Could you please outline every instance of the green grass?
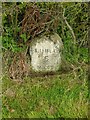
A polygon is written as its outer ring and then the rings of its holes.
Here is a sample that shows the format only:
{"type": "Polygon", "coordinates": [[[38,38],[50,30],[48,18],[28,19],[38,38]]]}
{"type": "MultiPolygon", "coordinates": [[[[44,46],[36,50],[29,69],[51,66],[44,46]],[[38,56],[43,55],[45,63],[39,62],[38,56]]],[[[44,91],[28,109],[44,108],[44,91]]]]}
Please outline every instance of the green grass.
{"type": "Polygon", "coordinates": [[[67,74],[63,74],[50,76],[40,77],[31,77],[33,78],[27,77],[29,78],[24,79],[22,83],[16,82],[11,80],[6,76],[4,76],[2,82],[3,80],[2,92],[3,90],[2,104],[3,102],[2,111],[2,117],[5,118],[49,118],[56,118],[60,117],[69,118],[87,118],[88,116],[88,93],[87,76],[85,70],[83,69],[82,71],[76,72],[77,76],[74,76],[73,72],[71,72],[67,74]]]}

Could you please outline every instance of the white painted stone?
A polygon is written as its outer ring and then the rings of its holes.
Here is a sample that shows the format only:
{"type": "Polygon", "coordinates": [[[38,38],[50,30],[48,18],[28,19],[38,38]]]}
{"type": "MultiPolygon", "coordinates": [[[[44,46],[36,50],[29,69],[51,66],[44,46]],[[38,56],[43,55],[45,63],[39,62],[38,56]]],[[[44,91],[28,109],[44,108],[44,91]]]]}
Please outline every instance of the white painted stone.
{"type": "Polygon", "coordinates": [[[59,68],[61,64],[61,53],[63,44],[62,43],[61,39],[58,34],[57,35],[56,33],[48,37],[46,36],[41,37],[43,38],[38,38],[34,40],[33,41],[31,44],[30,48],[31,62],[32,69],[35,71],[41,71],[45,72],[50,71],[57,71],[59,68]]]}

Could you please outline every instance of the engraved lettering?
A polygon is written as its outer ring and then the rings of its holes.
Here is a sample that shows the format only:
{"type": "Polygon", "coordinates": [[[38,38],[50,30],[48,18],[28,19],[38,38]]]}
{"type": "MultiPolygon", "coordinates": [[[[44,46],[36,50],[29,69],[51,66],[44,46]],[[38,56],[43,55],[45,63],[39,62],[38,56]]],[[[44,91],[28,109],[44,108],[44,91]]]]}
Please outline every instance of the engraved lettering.
{"type": "Polygon", "coordinates": [[[47,62],[48,60],[48,56],[46,56],[44,57],[47,62]]]}
{"type": "Polygon", "coordinates": [[[37,49],[35,49],[35,52],[37,52],[37,49]]]}

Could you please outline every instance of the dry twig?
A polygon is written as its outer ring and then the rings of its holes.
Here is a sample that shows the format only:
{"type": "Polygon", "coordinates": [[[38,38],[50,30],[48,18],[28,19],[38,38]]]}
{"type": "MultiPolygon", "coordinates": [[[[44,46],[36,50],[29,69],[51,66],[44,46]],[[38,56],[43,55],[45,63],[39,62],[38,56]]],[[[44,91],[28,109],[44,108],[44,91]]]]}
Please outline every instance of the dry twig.
{"type": "Polygon", "coordinates": [[[76,45],[76,37],[72,28],[68,22],[65,16],[64,17],[65,12],[65,9],[62,5],[63,9],[63,18],[65,22],[71,33],[74,41],[74,45],[76,45]]]}

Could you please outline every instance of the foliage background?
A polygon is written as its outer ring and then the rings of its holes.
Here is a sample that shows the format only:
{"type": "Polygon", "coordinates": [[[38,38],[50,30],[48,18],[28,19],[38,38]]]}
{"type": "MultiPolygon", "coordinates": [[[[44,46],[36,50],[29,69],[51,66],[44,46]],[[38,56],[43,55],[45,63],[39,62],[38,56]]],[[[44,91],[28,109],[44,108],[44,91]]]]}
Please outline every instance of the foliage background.
{"type": "MultiPolygon", "coordinates": [[[[86,54],[88,50],[87,41],[87,37],[88,19],[88,4],[86,3],[72,2],[66,3],[60,3],[48,2],[38,3],[40,2],[36,3],[36,6],[38,6],[41,14],[42,15],[44,10],[46,12],[51,11],[52,13],[51,12],[52,16],[54,11],[56,15],[54,18],[57,17],[57,13],[58,13],[59,21],[59,23],[55,30],[53,26],[52,25],[52,29],[58,33],[61,37],[63,41],[65,50],[65,55],[68,60],[71,59],[72,62],[76,57],[78,59],[75,61],[79,60],[79,61],[84,59],[86,63],[88,60],[86,56],[88,54],[86,54]],[[65,19],[66,19],[68,23],[72,30],[70,30],[65,21],[65,19]],[[74,35],[73,37],[72,32],[73,30],[74,35]],[[79,56],[75,56],[76,53],[79,56]],[[73,45],[75,42],[75,46],[73,45]],[[73,52],[74,51],[76,52],[73,52]]],[[[16,2],[11,2],[9,3],[3,3],[3,41],[3,47],[11,51],[16,52],[17,52],[23,49],[20,47],[19,46],[20,37],[22,38],[22,43],[23,41],[26,42],[28,39],[29,38],[22,34],[21,36],[20,36],[19,32],[20,33],[22,25],[21,23],[24,17],[25,12],[25,8],[26,10],[27,6],[31,6],[35,3],[29,3],[25,2],[19,3],[21,2],[14,3],[16,2]]],[[[23,48],[25,49],[25,44],[24,44],[23,48]]]]}

